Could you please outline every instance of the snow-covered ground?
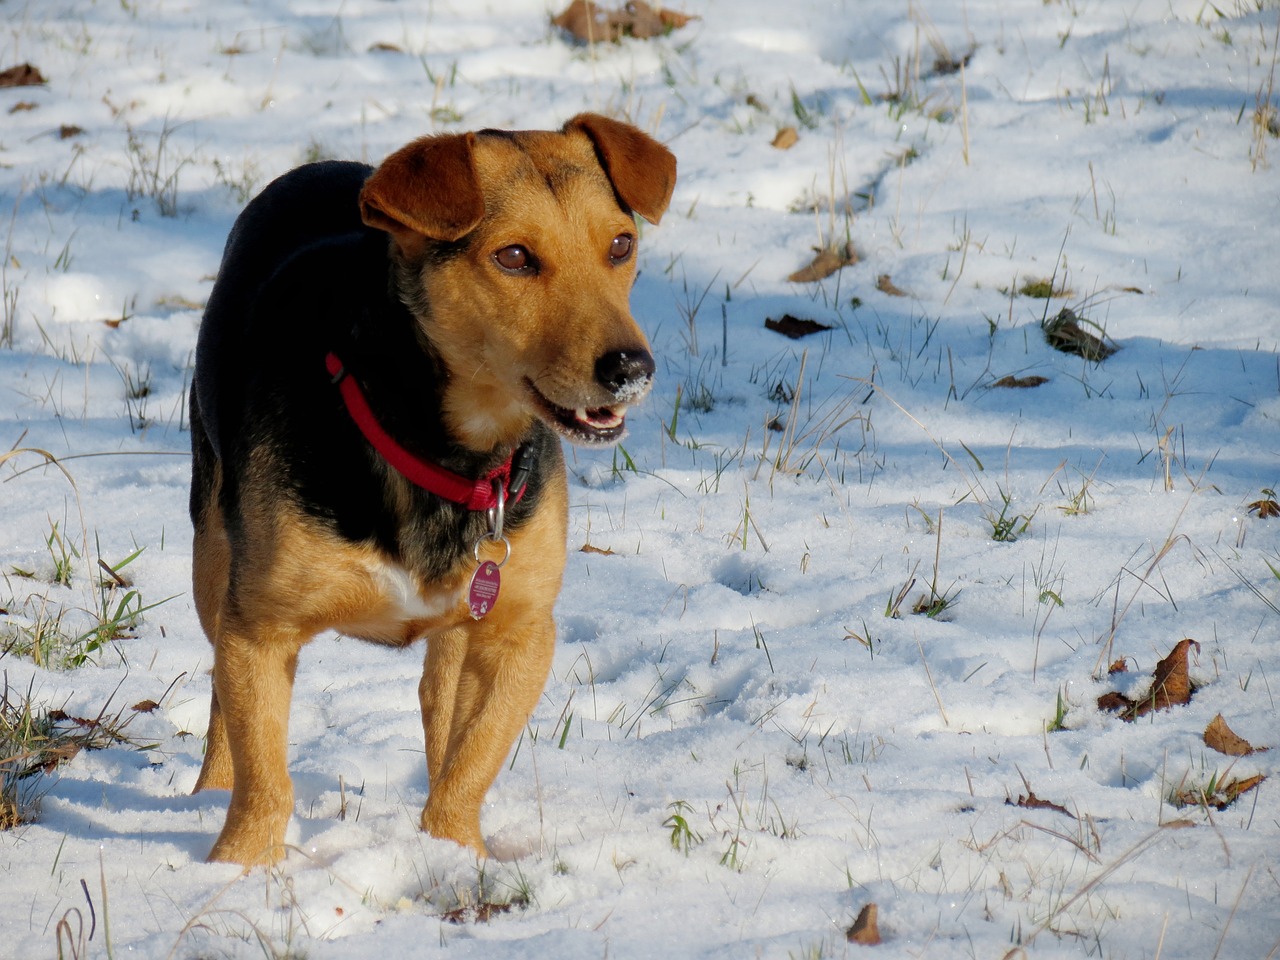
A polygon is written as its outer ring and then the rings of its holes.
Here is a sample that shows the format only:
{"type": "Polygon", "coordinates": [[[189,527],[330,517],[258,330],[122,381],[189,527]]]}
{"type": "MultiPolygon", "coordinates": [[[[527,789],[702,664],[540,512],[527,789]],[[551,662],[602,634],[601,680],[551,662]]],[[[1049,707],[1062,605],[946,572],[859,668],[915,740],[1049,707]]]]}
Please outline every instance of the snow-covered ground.
{"type": "Polygon", "coordinates": [[[3,0],[2,68],[30,62],[48,82],[1,90],[0,450],[21,449],[0,466],[0,628],[6,646],[42,630],[75,638],[102,620],[99,556],[131,583],[108,594],[106,619],[147,606],[135,628],[66,669],[11,650],[0,658],[9,697],[80,718],[122,715],[131,743],[81,754],[29,789],[46,792],[33,820],[0,835],[0,956],[650,958],[956,957],[1275,958],[1280,947],[1280,522],[1248,509],[1280,484],[1280,162],[1273,94],[1280,10],[1274,0],[796,0],[690,0],[699,19],[661,39],[583,46],[551,26],[546,0],[3,0]],[[560,643],[546,692],[484,809],[484,828],[501,860],[485,863],[416,829],[426,785],[415,693],[420,658],[325,635],[303,652],[291,723],[295,851],[277,870],[248,872],[202,862],[222,822],[226,794],[189,795],[200,765],[211,659],[191,606],[185,400],[199,315],[235,212],[273,176],[316,156],[376,160],[425,131],[554,126],[585,108],[629,119],[671,145],[681,166],[671,213],[644,231],[634,309],[659,354],[659,381],[619,451],[571,450],[571,556],[558,612],[560,643]],[[1095,704],[1110,689],[1141,696],[1157,660],[1190,636],[1192,702],[1124,723],[1095,704]],[[1066,307],[1121,348],[1101,363],[1051,350],[1040,327],[1066,307]],[[787,282],[820,245],[853,243],[861,260],[818,283],[787,282]],[[1217,713],[1264,753],[1228,758],[1201,739],[1217,713]],[[1269,778],[1224,808],[1170,802],[1260,774],[1269,778]],[[848,944],[844,933],[865,903],[877,904],[883,947],[848,944]],[[831,328],[795,341],[763,326],[788,314],[831,328]],[[911,612],[920,597],[946,600],[936,617],[911,612]],[[1048,378],[1037,387],[995,387],[1004,376],[1048,378]],[[1030,280],[1058,288],[1051,300],[1020,292],[1030,280]],[[770,145],[785,125],[800,135],[788,151],[770,145]]]}

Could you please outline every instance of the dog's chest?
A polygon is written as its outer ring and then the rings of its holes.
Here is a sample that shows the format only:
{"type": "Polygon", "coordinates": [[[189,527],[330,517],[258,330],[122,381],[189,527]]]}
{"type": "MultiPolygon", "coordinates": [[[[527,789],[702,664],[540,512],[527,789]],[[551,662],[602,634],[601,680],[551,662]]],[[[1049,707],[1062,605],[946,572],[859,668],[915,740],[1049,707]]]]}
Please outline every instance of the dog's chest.
{"type": "Polygon", "coordinates": [[[357,612],[339,627],[340,632],[375,642],[399,645],[410,643],[428,633],[456,622],[461,611],[462,589],[455,583],[423,586],[421,579],[399,564],[381,557],[364,557],[361,564],[366,586],[357,612]]]}

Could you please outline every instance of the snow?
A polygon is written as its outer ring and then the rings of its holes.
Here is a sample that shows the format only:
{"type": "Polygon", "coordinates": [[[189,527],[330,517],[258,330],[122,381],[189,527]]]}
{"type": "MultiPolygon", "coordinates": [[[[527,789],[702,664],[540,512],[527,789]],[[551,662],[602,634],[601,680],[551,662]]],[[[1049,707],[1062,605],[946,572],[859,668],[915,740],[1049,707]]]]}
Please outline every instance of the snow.
{"type": "Polygon", "coordinates": [[[23,449],[0,465],[0,633],[9,639],[59,611],[72,636],[94,624],[98,558],[120,563],[147,609],[135,630],[70,669],[45,668],[12,651],[0,657],[8,689],[76,717],[128,715],[130,745],[83,752],[32,788],[45,793],[33,820],[0,835],[0,957],[51,956],[75,940],[80,956],[480,957],[950,957],[1265,958],[1280,946],[1280,728],[1273,685],[1280,672],[1280,524],[1247,509],[1280,481],[1280,143],[1253,125],[1255,107],[1272,104],[1280,9],[1274,1],[1065,0],[692,1],[698,20],[664,38],[585,48],[552,29],[545,0],[9,1],[1,67],[32,62],[49,84],[0,90],[0,210],[6,213],[0,355],[0,449],[23,449]],[[418,656],[322,635],[302,655],[291,722],[295,852],[270,872],[202,862],[223,820],[226,793],[190,795],[201,761],[211,657],[192,608],[185,399],[200,312],[235,212],[273,176],[318,155],[375,161],[423,132],[554,125],[588,108],[631,119],[677,152],[681,179],[661,226],[643,225],[633,308],[658,357],[654,393],[630,412],[623,450],[571,448],[570,558],[558,611],[559,647],[545,692],[482,814],[495,859],[486,863],[417,829],[426,787],[416,695],[418,656]],[[1106,690],[1142,695],[1155,663],[1183,637],[1197,638],[1192,702],[1127,724],[1095,707],[1106,690]],[[1121,347],[1097,364],[1049,349],[1039,323],[1068,306],[1121,347]],[[1176,790],[1259,773],[1269,778],[1223,811],[1170,804],[1176,790]],[[862,260],[815,285],[786,282],[821,242],[852,240],[862,260]],[[1265,752],[1234,760],[1211,751],[1200,736],[1216,713],[1265,752]],[[865,903],[877,903],[885,947],[849,945],[843,932],[865,903]],[[795,342],[763,327],[787,312],[833,329],[795,342]],[[76,550],[70,586],[54,584],[53,524],[76,550]],[[516,900],[486,922],[450,923],[453,909],[516,900]],[[1051,280],[1067,293],[1048,302],[1016,293],[1027,280],[1051,280]],[[932,589],[954,602],[934,620],[910,611],[932,589]],[[992,387],[1003,375],[1048,377],[1031,390],[992,387]],[[785,123],[801,134],[791,151],[769,146],[785,123]],[[931,73],[940,54],[967,61],[963,73],[931,73]],[[1071,812],[1012,805],[1030,792],[1071,812]],[[992,540],[1001,518],[1015,523],[1016,542],[992,540]],[[877,290],[882,274],[907,297],[877,290]]]}

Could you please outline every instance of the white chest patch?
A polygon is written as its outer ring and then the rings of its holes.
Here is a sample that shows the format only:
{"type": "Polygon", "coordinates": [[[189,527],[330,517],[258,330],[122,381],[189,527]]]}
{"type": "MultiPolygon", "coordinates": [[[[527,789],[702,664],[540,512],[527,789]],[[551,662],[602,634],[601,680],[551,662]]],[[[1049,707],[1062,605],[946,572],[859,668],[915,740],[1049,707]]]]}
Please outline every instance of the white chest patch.
{"type": "Polygon", "coordinates": [[[398,564],[373,561],[368,563],[368,571],[383,596],[394,610],[393,615],[404,621],[428,619],[440,616],[450,609],[457,599],[440,590],[424,597],[414,577],[398,564]]]}

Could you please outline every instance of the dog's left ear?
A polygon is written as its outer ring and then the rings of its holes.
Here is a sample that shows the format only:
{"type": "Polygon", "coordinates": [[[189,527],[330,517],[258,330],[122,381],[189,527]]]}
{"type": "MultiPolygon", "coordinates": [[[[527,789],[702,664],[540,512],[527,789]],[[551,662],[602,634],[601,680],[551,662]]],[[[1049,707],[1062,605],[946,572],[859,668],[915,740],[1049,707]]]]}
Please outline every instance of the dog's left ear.
{"type": "Polygon", "coordinates": [[[387,157],[364,184],[359,199],[362,219],[366,225],[388,232],[406,256],[412,258],[420,253],[427,239],[455,241],[474,229],[484,215],[484,200],[474,163],[474,133],[420,138],[387,157]]]}
{"type": "Polygon", "coordinates": [[[593,141],[605,170],[622,200],[635,212],[651,223],[657,224],[670,203],[676,180],[676,158],[667,148],[635,127],[598,114],[584,113],[571,118],[564,127],[565,132],[575,129],[581,130],[593,141]]]}

